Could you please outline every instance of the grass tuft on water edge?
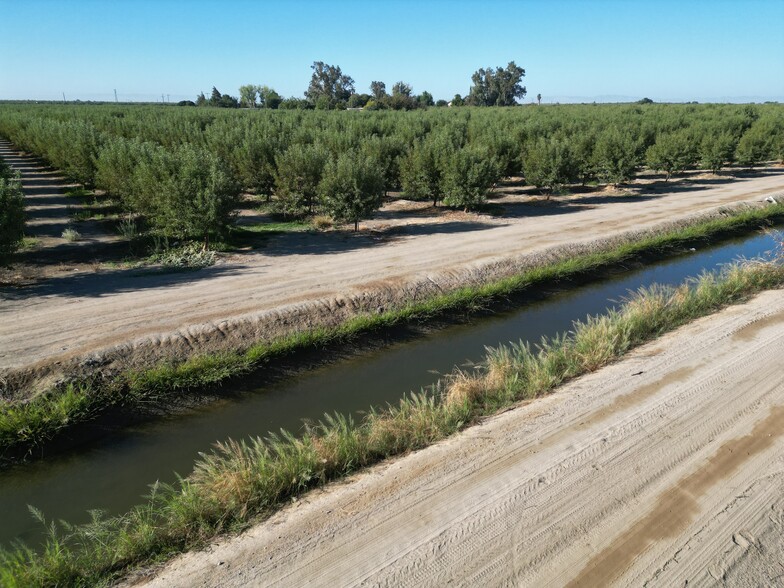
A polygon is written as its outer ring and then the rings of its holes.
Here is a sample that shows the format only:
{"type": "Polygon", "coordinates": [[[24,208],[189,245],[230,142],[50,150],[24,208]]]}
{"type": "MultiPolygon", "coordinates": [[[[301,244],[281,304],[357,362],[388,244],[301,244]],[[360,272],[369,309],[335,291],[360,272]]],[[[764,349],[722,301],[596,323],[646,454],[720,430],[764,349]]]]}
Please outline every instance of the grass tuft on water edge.
{"type": "Polygon", "coordinates": [[[726,267],[720,272],[706,273],[675,288],[656,286],[638,291],[627,299],[619,309],[575,323],[569,333],[536,344],[522,343],[489,349],[484,363],[476,373],[455,372],[427,390],[411,394],[383,410],[372,410],[360,423],[345,415],[327,415],[299,438],[285,431],[262,438],[218,443],[212,451],[201,456],[191,475],[172,485],[153,485],[147,502],[120,516],[105,519],[96,511],[90,523],[76,526],[48,524],[40,513],[34,513],[47,528],[47,542],[40,552],[20,544],[0,552],[0,581],[9,588],[50,585],[89,585],[107,583],[136,566],[163,560],[178,552],[201,546],[218,534],[242,529],[305,491],[382,460],[430,445],[505,407],[549,393],[562,383],[608,364],[634,348],[688,322],[763,291],[784,285],[784,264],[752,261],[726,267]]]}

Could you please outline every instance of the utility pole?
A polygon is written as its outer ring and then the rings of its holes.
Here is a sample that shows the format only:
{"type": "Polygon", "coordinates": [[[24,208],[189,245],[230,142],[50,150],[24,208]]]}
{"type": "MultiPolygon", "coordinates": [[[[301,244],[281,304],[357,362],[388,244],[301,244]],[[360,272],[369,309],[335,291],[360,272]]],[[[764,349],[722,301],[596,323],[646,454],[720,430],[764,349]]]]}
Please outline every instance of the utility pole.
{"type": "Polygon", "coordinates": [[[163,103],[165,102],[163,93],[161,96],[162,100],[162,104],[163,103]]]}
{"type": "Polygon", "coordinates": [[[167,103],[170,103],[170,94],[166,94],[167,99],[167,103]]]}
{"type": "Polygon", "coordinates": [[[116,104],[118,102],[117,91],[118,90],[114,89],[114,94],[116,104]]]}
{"type": "Polygon", "coordinates": [[[66,104],[66,99],[64,91],[62,94],[63,96],[63,103],[66,104]]]}

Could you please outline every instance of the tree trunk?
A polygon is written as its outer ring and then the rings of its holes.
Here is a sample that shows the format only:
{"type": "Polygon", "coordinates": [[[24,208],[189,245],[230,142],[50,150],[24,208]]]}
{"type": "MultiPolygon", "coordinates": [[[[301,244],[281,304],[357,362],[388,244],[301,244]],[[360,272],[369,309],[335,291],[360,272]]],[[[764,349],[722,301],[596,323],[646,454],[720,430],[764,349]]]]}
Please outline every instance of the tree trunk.
{"type": "Polygon", "coordinates": [[[354,232],[357,232],[358,230],[358,220],[355,220],[354,223],[354,232]]]}

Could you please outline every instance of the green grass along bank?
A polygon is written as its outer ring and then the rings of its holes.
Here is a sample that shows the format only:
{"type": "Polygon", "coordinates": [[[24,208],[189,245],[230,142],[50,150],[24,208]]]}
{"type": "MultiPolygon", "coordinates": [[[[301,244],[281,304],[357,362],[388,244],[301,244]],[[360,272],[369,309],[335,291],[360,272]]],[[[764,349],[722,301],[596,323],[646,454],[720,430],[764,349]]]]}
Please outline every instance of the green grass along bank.
{"type": "Polygon", "coordinates": [[[4,401],[0,407],[0,457],[7,463],[19,460],[61,435],[92,421],[112,407],[133,412],[134,407],[162,401],[172,396],[198,391],[261,368],[276,358],[304,349],[350,341],[361,334],[388,328],[407,322],[422,322],[457,311],[468,312],[484,308],[493,301],[529,288],[604,270],[643,254],[665,253],[688,245],[742,233],[784,220],[784,204],[761,207],[741,207],[677,223],[667,228],[609,241],[596,246],[595,250],[541,265],[480,285],[469,286],[377,313],[360,314],[334,327],[324,326],[259,343],[241,351],[195,356],[179,363],[167,361],[146,369],[127,370],[109,377],[87,375],[70,381],[46,392],[23,401],[4,401]]]}
{"type": "Polygon", "coordinates": [[[196,463],[193,473],[172,485],[154,485],[147,502],[123,515],[106,519],[97,514],[89,524],[74,526],[49,524],[47,544],[38,551],[20,544],[0,553],[0,582],[5,586],[104,585],[141,566],[163,561],[181,552],[201,547],[219,534],[239,531],[271,514],[286,502],[308,490],[381,461],[433,444],[500,410],[552,392],[559,385],[611,363],[638,346],[695,319],[784,284],[784,264],[749,261],[724,268],[721,272],[706,273],[675,288],[656,287],[640,290],[616,310],[575,323],[570,333],[543,341],[536,347],[524,344],[504,346],[489,350],[481,369],[471,374],[457,371],[429,389],[406,396],[397,405],[371,412],[359,423],[346,416],[328,415],[299,438],[287,433],[243,441],[225,441],[196,463]]]}

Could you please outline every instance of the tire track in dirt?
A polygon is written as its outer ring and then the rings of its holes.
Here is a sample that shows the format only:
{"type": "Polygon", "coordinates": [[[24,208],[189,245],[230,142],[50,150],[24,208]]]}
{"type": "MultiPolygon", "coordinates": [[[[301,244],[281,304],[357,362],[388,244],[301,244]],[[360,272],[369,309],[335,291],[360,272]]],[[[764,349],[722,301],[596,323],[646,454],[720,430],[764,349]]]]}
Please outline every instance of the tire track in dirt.
{"type": "Polygon", "coordinates": [[[782,480],[784,476],[784,370],[780,361],[784,332],[777,317],[784,315],[784,295],[772,290],[748,303],[700,320],[635,351],[627,359],[571,383],[550,396],[498,416],[440,444],[355,476],[353,481],[317,491],[238,538],[224,540],[202,552],[186,554],[163,568],[148,583],[152,586],[298,586],[308,584],[411,586],[474,585],[642,585],[657,586],[714,584],[717,578],[736,578],[741,586],[764,585],[784,556],[782,480]]]}

